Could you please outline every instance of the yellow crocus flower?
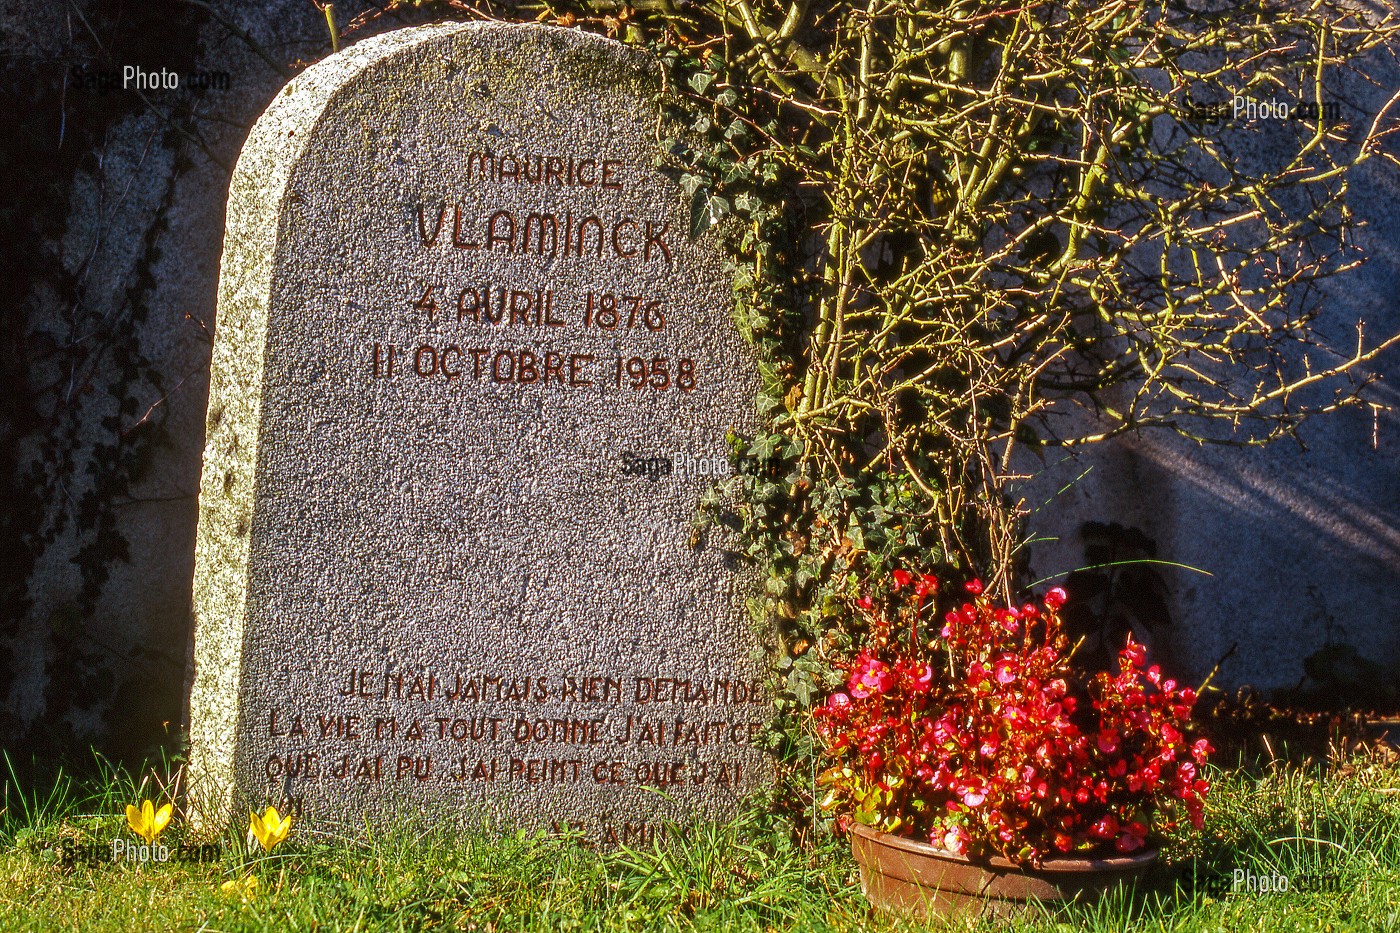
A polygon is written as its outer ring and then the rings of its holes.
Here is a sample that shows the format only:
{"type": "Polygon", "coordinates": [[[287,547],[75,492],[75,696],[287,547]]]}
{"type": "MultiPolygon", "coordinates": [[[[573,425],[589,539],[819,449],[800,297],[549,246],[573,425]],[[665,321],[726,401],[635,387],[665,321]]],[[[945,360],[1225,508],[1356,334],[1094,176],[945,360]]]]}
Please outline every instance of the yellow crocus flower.
{"type": "Polygon", "coordinates": [[[292,820],[291,814],[283,818],[274,807],[270,806],[260,818],[256,813],[250,814],[250,831],[262,846],[264,850],[269,852],[288,837],[292,820]]]}
{"type": "Polygon", "coordinates": [[[152,801],[147,798],[139,809],[129,804],[126,808],[126,813],[128,825],[132,832],[152,845],[156,838],[170,823],[174,807],[168,803],[156,810],[152,801]]]}
{"type": "Polygon", "coordinates": [[[254,896],[257,892],[259,884],[258,879],[251,874],[239,879],[233,879],[223,882],[221,889],[224,893],[237,896],[246,900],[254,896]]]}

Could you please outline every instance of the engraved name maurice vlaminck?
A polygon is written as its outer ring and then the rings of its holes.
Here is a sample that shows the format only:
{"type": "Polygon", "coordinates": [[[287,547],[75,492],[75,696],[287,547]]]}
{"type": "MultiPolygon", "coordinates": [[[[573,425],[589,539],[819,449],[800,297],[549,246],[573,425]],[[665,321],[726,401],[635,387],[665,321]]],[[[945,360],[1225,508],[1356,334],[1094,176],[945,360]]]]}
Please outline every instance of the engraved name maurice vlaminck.
{"type": "MultiPolygon", "coordinates": [[[[572,206],[527,210],[517,206],[471,209],[445,198],[412,206],[411,236],[425,251],[473,251],[541,259],[599,261],[611,268],[627,264],[659,264],[669,271],[675,263],[674,236],[669,219],[647,219],[623,204],[588,208],[572,206]]],[[[595,343],[573,347],[530,345],[505,347],[436,340],[417,344],[377,341],[365,350],[366,373],[375,380],[416,379],[451,385],[475,383],[569,389],[599,387],[638,392],[693,391],[699,383],[698,362],[689,354],[660,353],[643,347],[610,355],[597,354],[595,343]]],[[[570,295],[559,294],[548,276],[532,282],[450,281],[425,275],[408,303],[430,325],[451,321],[468,334],[506,327],[536,334],[573,330],[581,336],[603,332],[625,333],[635,339],[666,332],[669,307],[665,299],[652,294],[631,294],[628,285],[570,295]]],[[[471,152],[465,162],[465,185],[499,195],[525,188],[599,190],[611,201],[624,195],[629,174],[627,163],[620,159],[534,154],[498,154],[471,152]]]]}
{"type": "MultiPolygon", "coordinates": [[[[480,250],[549,257],[585,256],[673,264],[670,221],[639,218],[618,207],[604,216],[586,211],[526,211],[502,208],[469,215],[459,203],[449,205],[445,200],[435,207],[424,204],[416,205],[417,232],[423,246],[432,248],[441,242],[457,250],[480,250]],[[452,218],[449,237],[446,229],[449,212],[452,218]]],[[[466,159],[466,182],[499,186],[533,186],[621,191],[624,187],[625,163],[620,160],[534,155],[496,155],[473,152],[466,159]]]]}

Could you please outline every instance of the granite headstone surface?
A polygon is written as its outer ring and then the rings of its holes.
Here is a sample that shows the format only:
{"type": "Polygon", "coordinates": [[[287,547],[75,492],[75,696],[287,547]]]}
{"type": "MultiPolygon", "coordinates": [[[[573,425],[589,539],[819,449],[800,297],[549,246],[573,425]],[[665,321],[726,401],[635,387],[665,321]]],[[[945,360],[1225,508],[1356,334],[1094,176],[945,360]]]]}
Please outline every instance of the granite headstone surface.
{"type": "Polygon", "coordinates": [[[772,771],[757,742],[771,712],[743,605],[745,578],[715,540],[694,540],[696,505],[726,455],[726,431],[752,428],[756,368],[730,319],[731,291],[713,231],[691,239],[688,206],[676,182],[657,169],[660,68],[644,54],[602,37],[546,26],[473,23],[405,29],[366,40],[308,69],[281,92],[251,132],[230,185],[196,552],[191,799],[206,824],[270,803],[297,808],[305,820],[354,824],[412,813],[506,820],[611,841],[646,841],[662,819],[721,815],[772,771]]]}

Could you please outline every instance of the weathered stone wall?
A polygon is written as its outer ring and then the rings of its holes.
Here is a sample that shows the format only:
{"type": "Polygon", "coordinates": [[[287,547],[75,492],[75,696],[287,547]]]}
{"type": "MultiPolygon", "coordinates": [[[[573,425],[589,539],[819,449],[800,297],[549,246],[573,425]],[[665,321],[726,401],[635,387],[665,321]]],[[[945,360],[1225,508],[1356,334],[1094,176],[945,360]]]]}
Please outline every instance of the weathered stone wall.
{"type": "MultiPolygon", "coordinates": [[[[1366,371],[1383,377],[1361,393],[1365,405],[1303,423],[1296,442],[1287,439],[1265,448],[1203,447],[1162,432],[1124,437],[1070,459],[1053,455],[1050,467],[1032,486],[1026,500],[1039,508],[1032,526],[1045,540],[1032,548],[1033,577],[1050,577],[1093,563],[1085,548],[1117,542],[1114,559],[1154,559],[1182,563],[1210,574],[1162,565],[1131,565],[1117,571],[1142,578],[1110,606],[1100,597],[1095,608],[1129,621],[1187,676],[1202,678],[1223,658],[1216,685],[1251,684],[1268,688],[1302,687],[1335,702],[1400,701],[1396,675],[1400,659],[1400,392],[1400,347],[1392,347],[1366,371]],[[1303,662],[1320,651],[1307,678],[1303,662]],[[1142,625],[1148,619],[1170,620],[1170,624],[1142,625]],[[1121,526],[1086,530],[1085,523],[1121,526]]],[[[1360,225],[1354,240],[1368,260],[1361,269],[1322,283],[1320,328],[1334,347],[1348,355],[1356,346],[1355,324],[1364,321],[1368,346],[1400,330],[1400,214],[1396,210],[1400,171],[1377,156],[1364,164],[1354,179],[1350,202],[1360,225]]],[[[1371,121],[1400,86],[1400,68],[1389,54],[1377,54],[1348,85],[1345,101],[1371,121]]],[[[1384,151],[1400,152],[1392,137],[1384,151]]]]}
{"type": "Polygon", "coordinates": [[[90,3],[6,5],[1,11],[0,158],[9,184],[0,227],[0,268],[6,294],[0,373],[0,693],[0,743],[14,751],[82,756],[90,743],[123,757],[137,757],[177,736],[184,700],[196,510],[218,267],[229,175],[248,128],[286,78],[269,64],[314,60],[329,51],[325,21],[305,2],[219,4],[222,24],[199,7],[170,0],[145,4],[90,3]],[[178,75],[178,87],[137,92],[120,88],[125,66],[178,75]]]}

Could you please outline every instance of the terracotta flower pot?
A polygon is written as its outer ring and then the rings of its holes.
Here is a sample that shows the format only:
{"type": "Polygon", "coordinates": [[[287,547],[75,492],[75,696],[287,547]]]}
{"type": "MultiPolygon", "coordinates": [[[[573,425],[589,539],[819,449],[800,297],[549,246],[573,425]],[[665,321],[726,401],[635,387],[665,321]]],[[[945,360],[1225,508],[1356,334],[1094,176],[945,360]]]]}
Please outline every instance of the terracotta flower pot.
{"type": "Polygon", "coordinates": [[[917,917],[1011,913],[1034,898],[1049,902],[1091,898],[1122,882],[1138,878],[1158,859],[1156,849],[1110,858],[1053,857],[1045,859],[1040,868],[1024,867],[999,857],[976,861],[918,841],[885,833],[857,824],[851,830],[853,851],[860,868],[862,892],[876,909],[917,917]]]}

